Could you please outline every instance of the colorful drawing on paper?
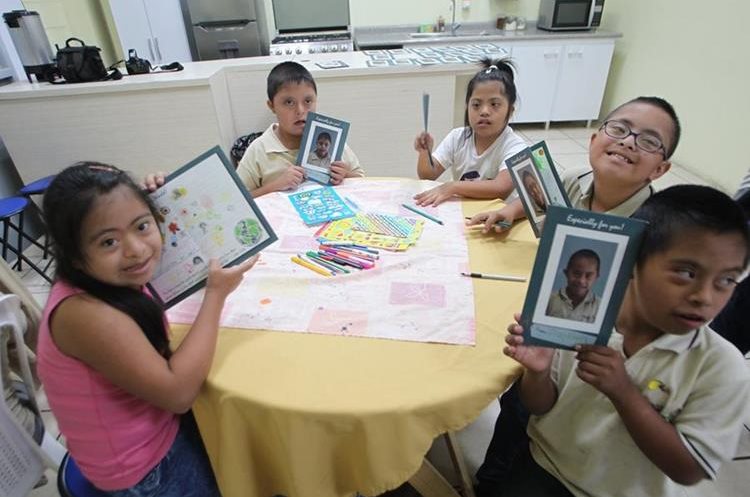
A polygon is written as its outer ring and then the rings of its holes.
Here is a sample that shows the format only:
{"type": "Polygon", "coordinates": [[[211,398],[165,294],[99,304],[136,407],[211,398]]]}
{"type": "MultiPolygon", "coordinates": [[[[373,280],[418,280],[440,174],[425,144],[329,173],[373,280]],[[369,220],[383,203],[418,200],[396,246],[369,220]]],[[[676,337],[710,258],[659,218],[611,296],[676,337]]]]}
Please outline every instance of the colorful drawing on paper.
{"type": "Polygon", "coordinates": [[[224,266],[249,255],[275,240],[275,235],[258,210],[252,208],[255,204],[227,166],[216,148],[170,175],[166,184],[150,195],[163,219],[160,225],[165,243],[162,247],[161,261],[150,283],[156,293],[167,305],[184,296],[205,281],[208,271],[208,260],[215,258],[224,266]]]}

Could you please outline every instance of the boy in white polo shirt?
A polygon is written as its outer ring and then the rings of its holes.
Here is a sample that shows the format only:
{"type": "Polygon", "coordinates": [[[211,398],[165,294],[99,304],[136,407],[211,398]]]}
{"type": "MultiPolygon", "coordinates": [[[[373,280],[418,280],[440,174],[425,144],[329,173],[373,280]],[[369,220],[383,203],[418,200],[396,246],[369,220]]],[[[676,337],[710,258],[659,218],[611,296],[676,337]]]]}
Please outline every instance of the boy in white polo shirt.
{"type": "Polygon", "coordinates": [[[504,352],[525,367],[520,383],[520,398],[532,414],[529,424],[530,450],[510,479],[502,497],[530,496],[684,496],[680,485],[692,485],[706,478],[715,479],[720,464],[734,456],[750,397],[750,374],[738,349],[706,326],[727,302],[747,264],[750,244],[745,214],[728,196],[708,187],[684,184],[654,194],[633,216],[649,223],[609,346],[580,346],[574,352],[523,345],[522,327],[510,324],[504,352]]]}

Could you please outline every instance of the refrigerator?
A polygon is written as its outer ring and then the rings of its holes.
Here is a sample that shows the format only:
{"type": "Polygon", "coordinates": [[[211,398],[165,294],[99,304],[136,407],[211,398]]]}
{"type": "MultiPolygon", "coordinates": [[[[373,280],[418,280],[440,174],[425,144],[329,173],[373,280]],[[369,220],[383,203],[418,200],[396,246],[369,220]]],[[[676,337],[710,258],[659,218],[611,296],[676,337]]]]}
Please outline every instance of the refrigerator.
{"type": "Polygon", "coordinates": [[[261,49],[258,19],[256,12],[255,0],[180,0],[191,52],[194,60],[209,60],[247,57],[261,55],[261,49]]]}

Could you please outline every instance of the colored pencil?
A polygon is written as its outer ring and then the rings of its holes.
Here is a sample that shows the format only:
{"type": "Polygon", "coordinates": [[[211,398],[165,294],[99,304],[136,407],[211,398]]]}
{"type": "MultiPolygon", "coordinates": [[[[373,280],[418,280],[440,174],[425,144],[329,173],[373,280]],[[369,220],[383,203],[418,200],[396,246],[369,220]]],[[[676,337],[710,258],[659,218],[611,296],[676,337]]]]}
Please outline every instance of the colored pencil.
{"type": "Polygon", "coordinates": [[[350,271],[323,259],[319,257],[318,253],[311,251],[307,251],[305,255],[314,262],[334,272],[338,272],[349,273],[350,271]]]}
{"type": "Polygon", "coordinates": [[[299,265],[307,268],[315,272],[324,276],[328,277],[332,276],[333,273],[311,263],[298,257],[295,256],[291,257],[292,262],[293,262],[299,265]]]}
{"type": "Polygon", "coordinates": [[[332,254],[328,252],[326,252],[320,256],[327,260],[331,260],[337,264],[350,266],[360,270],[365,269],[363,265],[349,259],[344,258],[337,255],[332,254]]]}
{"type": "Polygon", "coordinates": [[[403,207],[409,210],[430,220],[438,224],[443,225],[443,222],[439,219],[421,210],[407,204],[401,204],[403,207]]]}
{"type": "Polygon", "coordinates": [[[322,238],[318,238],[318,240],[321,245],[340,246],[355,246],[353,242],[347,241],[342,241],[330,240],[322,238]]]}
{"type": "Polygon", "coordinates": [[[351,244],[351,246],[355,248],[363,251],[372,253],[378,256],[379,252],[379,251],[370,247],[369,247],[362,245],[355,244],[351,244]]]}
{"type": "Polygon", "coordinates": [[[326,252],[333,255],[341,258],[347,260],[354,262],[362,266],[366,269],[368,269],[374,266],[373,262],[358,258],[352,255],[345,252],[331,249],[327,249],[326,252]]]}
{"type": "MultiPolygon", "coordinates": [[[[498,221],[493,225],[503,228],[509,228],[512,226],[512,222],[504,221],[500,220],[502,221],[498,221]]],[[[468,220],[472,219],[472,217],[466,215],[465,219],[468,220]]]]}
{"type": "Polygon", "coordinates": [[[493,274],[477,273],[473,272],[469,273],[463,272],[461,274],[468,277],[486,279],[508,281],[525,282],[527,278],[523,277],[504,275],[493,274]]]}
{"type": "MultiPolygon", "coordinates": [[[[346,273],[351,273],[351,271],[346,268],[344,262],[336,262],[335,258],[324,253],[317,253],[317,257],[336,267],[346,273]]],[[[355,268],[358,269],[363,269],[361,268],[355,268]]],[[[352,265],[348,267],[353,267],[352,265]]]]}
{"type": "MultiPolygon", "coordinates": [[[[422,99],[422,110],[423,112],[424,130],[426,134],[428,131],[428,121],[429,111],[430,95],[425,92],[422,99]]],[[[429,163],[431,168],[434,169],[434,164],[433,159],[431,154],[431,150],[427,149],[429,163]]]]}

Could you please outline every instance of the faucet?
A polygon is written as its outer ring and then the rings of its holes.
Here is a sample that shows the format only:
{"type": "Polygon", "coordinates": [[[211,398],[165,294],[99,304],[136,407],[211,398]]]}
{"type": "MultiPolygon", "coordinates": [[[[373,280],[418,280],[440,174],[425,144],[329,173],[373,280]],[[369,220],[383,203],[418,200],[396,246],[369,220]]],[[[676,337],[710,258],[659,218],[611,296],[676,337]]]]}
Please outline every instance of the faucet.
{"type": "Polygon", "coordinates": [[[457,30],[461,25],[460,23],[456,23],[456,0],[451,0],[452,2],[452,21],[450,26],[451,36],[456,36],[456,32],[457,30]]]}

